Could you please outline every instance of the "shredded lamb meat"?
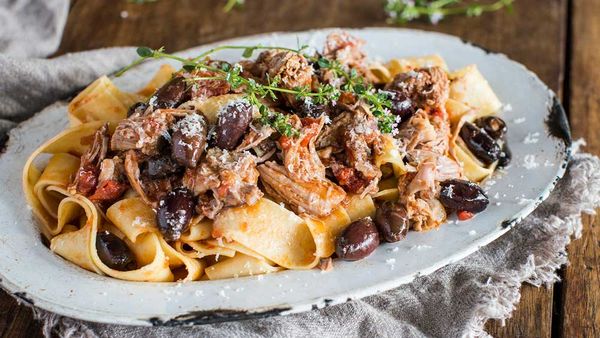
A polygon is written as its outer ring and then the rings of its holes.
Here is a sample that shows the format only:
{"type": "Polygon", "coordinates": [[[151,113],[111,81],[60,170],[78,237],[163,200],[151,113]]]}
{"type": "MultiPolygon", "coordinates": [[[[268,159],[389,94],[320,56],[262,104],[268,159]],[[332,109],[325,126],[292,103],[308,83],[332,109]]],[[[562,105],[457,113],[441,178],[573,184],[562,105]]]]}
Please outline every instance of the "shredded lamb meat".
{"type": "Polygon", "coordinates": [[[301,120],[294,114],[290,120],[297,126],[300,131],[300,135],[296,137],[288,137],[282,136],[279,141],[283,152],[283,163],[290,177],[295,180],[306,181],[325,178],[325,167],[320,160],[314,144],[314,140],[324,125],[324,118],[315,119],[311,118],[305,118],[301,120]]]}
{"type": "Polygon", "coordinates": [[[106,156],[108,150],[109,134],[108,124],[104,124],[101,128],[97,130],[94,136],[94,139],[91,145],[81,158],[81,162],[80,167],[76,173],[74,181],[68,189],[71,193],[75,193],[88,196],[94,192],[98,183],[98,176],[100,172],[100,165],[106,156]]]}
{"type": "Polygon", "coordinates": [[[94,194],[89,197],[90,200],[94,202],[104,202],[113,201],[117,199],[125,192],[128,187],[125,176],[123,160],[117,156],[112,158],[103,160],[100,165],[100,172],[98,178],[98,184],[94,194]]]}
{"type": "Polygon", "coordinates": [[[229,93],[231,90],[230,84],[224,80],[196,80],[201,77],[214,77],[219,75],[217,72],[209,70],[197,70],[183,75],[191,84],[191,99],[199,99],[203,100],[210,97],[222,95],[229,93]]]}
{"type": "Polygon", "coordinates": [[[430,110],[442,109],[448,98],[449,92],[449,81],[446,73],[441,67],[429,67],[425,68],[420,68],[399,74],[386,86],[386,90],[399,92],[403,96],[409,98],[420,108],[430,110]]]}
{"type": "Polygon", "coordinates": [[[320,139],[322,145],[330,144],[335,147],[342,147],[344,152],[338,156],[338,159],[331,162],[331,169],[339,184],[350,192],[364,195],[377,192],[377,185],[382,175],[381,170],[374,164],[374,158],[381,150],[381,134],[378,129],[376,120],[365,107],[360,106],[354,111],[340,115],[332,124],[338,130],[328,130],[326,136],[320,139]]]}
{"type": "Polygon", "coordinates": [[[216,148],[211,148],[206,152],[206,157],[199,167],[192,169],[187,169],[183,178],[183,186],[189,189],[195,196],[199,196],[199,201],[196,208],[199,213],[211,219],[224,207],[230,207],[239,206],[244,204],[251,205],[255,204],[263,195],[257,185],[259,173],[256,168],[256,158],[247,152],[233,152],[216,148]]]}
{"type": "Polygon", "coordinates": [[[274,162],[270,161],[258,166],[261,180],[268,194],[273,197],[288,204],[288,205],[299,213],[307,213],[314,216],[328,216],[346,197],[346,193],[341,187],[326,179],[317,179],[306,181],[291,178],[286,168],[274,162]]]}
{"type": "Polygon", "coordinates": [[[120,122],[111,138],[111,149],[114,151],[140,150],[144,155],[155,155],[159,153],[160,140],[167,136],[168,138],[168,130],[174,121],[174,116],[169,111],[160,109],[148,115],[142,116],[133,116],[120,122]]]}
{"type": "MultiPolygon", "coordinates": [[[[272,81],[277,78],[279,79],[278,87],[290,89],[306,87],[310,89],[312,81],[313,69],[303,55],[289,51],[275,50],[267,50],[260,54],[252,67],[251,72],[263,82],[272,81]]],[[[287,94],[283,96],[288,105],[292,106],[296,105],[296,96],[287,94]]]]}
{"type": "Polygon", "coordinates": [[[367,73],[366,64],[366,55],[362,50],[362,46],[366,43],[362,39],[352,36],[346,32],[338,31],[329,34],[326,39],[323,55],[329,59],[336,60],[346,67],[355,69],[364,75],[367,73]]]}

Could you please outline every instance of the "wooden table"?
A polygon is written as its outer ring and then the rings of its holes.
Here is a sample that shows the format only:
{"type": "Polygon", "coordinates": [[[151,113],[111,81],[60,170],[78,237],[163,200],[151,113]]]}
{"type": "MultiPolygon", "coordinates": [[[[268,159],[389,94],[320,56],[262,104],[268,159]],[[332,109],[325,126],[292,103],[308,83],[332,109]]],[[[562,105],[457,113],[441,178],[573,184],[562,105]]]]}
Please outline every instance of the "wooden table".
{"type": "MultiPolygon", "coordinates": [[[[64,35],[58,54],[111,46],[146,45],[157,48],[164,45],[169,52],[227,38],[270,31],[299,30],[324,27],[386,26],[381,0],[350,1],[346,0],[312,0],[308,1],[248,0],[245,8],[226,13],[222,12],[223,0],[164,0],[140,5],[121,0],[78,0],[72,2],[64,35]]],[[[449,18],[436,25],[425,23],[408,24],[407,27],[439,31],[456,35],[491,50],[501,52],[526,65],[561,96],[569,115],[575,139],[583,136],[588,142],[586,150],[600,155],[600,52],[600,0],[517,0],[514,13],[499,12],[476,18],[449,18]]],[[[591,217],[585,217],[583,238],[572,243],[568,249],[570,265],[559,272],[562,281],[549,288],[536,288],[526,285],[522,287],[522,296],[516,310],[503,327],[499,321],[490,321],[485,328],[495,337],[600,337],[600,225],[591,217]]],[[[31,310],[19,305],[2,291],[0,297],[0,333],[4,337],[41,337],[41,325],[33,320],[31,310]]]]}

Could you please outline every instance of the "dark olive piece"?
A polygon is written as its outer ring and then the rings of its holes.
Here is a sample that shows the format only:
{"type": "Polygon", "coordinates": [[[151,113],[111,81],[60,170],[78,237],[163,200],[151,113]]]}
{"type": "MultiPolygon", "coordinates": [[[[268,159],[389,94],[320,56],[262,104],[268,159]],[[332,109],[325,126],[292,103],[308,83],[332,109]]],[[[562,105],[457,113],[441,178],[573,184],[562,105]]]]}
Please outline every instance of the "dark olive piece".
{"type": "Polygon", "coordinates": [[[391,99],[391,108],[390,110],[392,114],[400,117],[400,123],[407,121],[416,113],[416,106],[414,102],[407,96],[403,93],[399,91],[391,90],[390,92],[394,94],[391,99]]]}
{"type": "Polygon", "coordinates": [[[381,238],[386,242],[396,242],[405,238],[409,227],[409,219],[405,208],[401,203],[390,201],[386,201],[377,208],[375,219],[375,223],[379,231],[381,238]]]}
{"type": "Polygon", "coordinates": [[[138,102],[129,107],[127,114],[127,118],[133,115],[139,116],[142,116],[149,106],[147,103],[142,102],[138,102]]]}
{"type": "Polygon", "coordinates": [[[501,167],[505,167],[509,165],[512,159],[512,153],[506,141],[505,141],[502,147],[498,160],[498,166],[501,167]]]}
{"type": "Polygon", "coordinates": [[[234,150],[241,141],[247,130],[252,120],[252,107],[248,102],[242,101],[236,101],[229,104],[220,112],[216,129],[215,130],[215,145],[221,149],[234,150]]]}
{"type": "Polygon", "coordinates": [[[207,130],[208,128],[206,118],[200,114],[191,114],[176,123],[172,134],[171,145],[171,156],[176,162],[185,167],[195,168],[205,148],[207,140],[207,130]]]}
{"type": "Polygon", "coordinates": [[[176,188],[168,193],[160,199],[157,211],[157,221],[158,227],[166,241],[174,241],[180,238],[183,233],[188,229],[194,210],[194,204],[192,192],[184,188],[176,188]]]}
{"type": "Polygon", "coordinates": [[[190,97],[187,84],[184,78],[180,77],[175,77],[168,82],[156,91],[156,92],[152,97],[149,102],[154,106],[161,109],[169,108],[173,108],[188,100],[190,97]]]}
{"type": "Polygon", "coordinates": [[[157,156],[159,157],[154,157],[147,160],[142,174],[152,179],[157,179],[162,178],[173,175],[180,171],[182,168],[169,157],[165,156],[157,156]]]}
{"type": "Polygon", "coordinates": [[[374,251],[380,243],[379,234],[374,223],[370,217],[366,217],[358,220],[351,223],[336,240],[336,253],[339,258],[352,261],[361,259],[366,257],[374,251]]]}
{"type": "Polygon", "coordinates": [[[452,179],[441,182],[441,189],[439,199],[442,204],[447,208],[460,211],[467,211],[473,213],[478,213],[486,209],[489,203],[488,197],[480,186],[470,181],[457,179],[452,179]]]}
{"type": "Polygon", "coordinates": [[[304,101],[300,100],[296,106],[296,110],[295,111],[299,116],[303,117],[314,118],[318,118],[322,116],[329,116],[333,115],[334,109],[330,104],[316,104],[308,101],[304,101]]]}
{"type": "Polygon", "coordinates": [[[125,242],[115,235],[107,231],[97,233],[96,238],[96,250],[101,261],[110,268],[115,270],[124,271],[132,270],[136,268],[135,257],[125,242]]]}
{"type": "Polygon", "coordinates": [[[475,125],[481,128],[491,137],[496,140],[499,140],[503,138],[507,131],[506,123],[501,118],[494,116],[487,116],[477,119],[474,123],[475,125]]]}
{"type": "Polygon", "coordinates": [[[497,142],[492,138],[482,129],[468,122],[466,122],[460,130],[460,136],[467,146],[470,151],[482,162],[488,166],[497,160],[500,154],[501,149],[497,142]]]}

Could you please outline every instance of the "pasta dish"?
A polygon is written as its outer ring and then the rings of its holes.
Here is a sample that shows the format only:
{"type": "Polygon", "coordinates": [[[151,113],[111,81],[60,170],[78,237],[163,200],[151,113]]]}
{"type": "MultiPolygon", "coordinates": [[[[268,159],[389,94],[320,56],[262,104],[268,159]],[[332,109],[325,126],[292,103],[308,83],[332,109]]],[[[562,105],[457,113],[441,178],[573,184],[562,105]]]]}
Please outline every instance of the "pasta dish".
{"type": "Polygon", "coordinates": [[[286,269],[333,269],[337,259],[355,261],[370,255],[380,243],[401,241],[409,230],[425,231],[439,227],[454,213],[459,220],[468,220],[486,209],[490,201],[479,184],[498,168],[509,164],[511,156],[505,140],[506,124],[497,115],[503,106],[475,64],[452,72],[438,55],[392,59],[384,63],[370,60],[362,49],[364,41],[341,31],[329,34],[322,49],[251,46],[219,46],[190,59],[144,47],[138,48],[139,59],[120,73],[150,58],[176,60],[182,65],[178,70],[165,63],[137,93],[121,91],[107,76],[100,77],[71,100],[68,107],[69,128],[40,146],[29,158],[23,172],[24,193],[53,252],[86,270],[124,280],[164,282],[224,279],[270,273],[286,269]],[[240,61],[233,63],[211,58],[214,52],[227,49],[240,50],[240,61]]]}

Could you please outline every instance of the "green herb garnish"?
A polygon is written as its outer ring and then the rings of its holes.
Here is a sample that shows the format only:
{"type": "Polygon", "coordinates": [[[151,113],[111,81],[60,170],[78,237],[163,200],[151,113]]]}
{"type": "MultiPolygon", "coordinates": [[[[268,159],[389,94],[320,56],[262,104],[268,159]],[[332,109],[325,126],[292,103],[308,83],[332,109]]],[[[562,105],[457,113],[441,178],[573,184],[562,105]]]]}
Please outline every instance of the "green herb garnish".
{"type": "Polygon", "coordinates": [[[321,68],[331,69],[335,75],[343,80],[343,84],[340,89],[328,84],[319,85],[314,91],[303,87],[291,89],[279,87],[280,77],[268,78],[267,84],[262,84],[242,76],[242,67],[238,64],[232,66],[226,65],[220,68],[209,66],[206,62],[206,57],[214,52],[227,49],[238,49],[243,51],[244,57],[251,57],[254,51],[264,49],[274,49],[291,51],[299,54],[308,46],[300,46],[297,50],[283,47],[266,47],[259,45],[255,46],[222,46],[211,49],[192,59],[188,59],[163,52],[165,48],[154,49],[147,47],[140,47],[136,50],[139,58],[129,65],[120,70],[115,76],[119,76],[128,70],[146,60],[166,58],[182,62],[182,68],[189,72],[199,69],[215,72],[216,76],[198,77],[191,77],[187,81],[216,80],[224,80],[234,89],[242,88],[246,98],[250,103],[258,108],[261,115],[261,123],[271,126],[281,134],[287,136],[296,136],[300,133],[290,125],[288,116],[272,110],[260,100],[267,98],[274,101],[278,99],[277,93],[289,94],[293,95],[299,100],[309,100],[318,104],[325,104],[336,101],[344,91],[349,93],[364,101],[371,107],[373,115],[378,118],[380,130],[385,133],[391,133],[394,125],[394,116],[388,112],[391,105],[390,98],[384,93],[377,91],[362,77],[353,69],[346,70],[338,61],[321,57],[317,59],[313,57],[305,55],[309,60],[318,63],[321,68]]]}
{"type": "Polygon", "coordinates": [[[243,0],[227,0],[227,2],[224,7],[223,10],[225,12],[229,12],[235,7],[242,7],[245,1],[243,0]]]}
{"type": "Polygon", "coordinates": [[[486,4],[478,3],[466,4],[461,0],[415,0],[411,1],[401,0],[387,0],[384,9],[388,16],[391,23],[397,23],[402,24],[423,17],[427,17],[432,23],[436,23],[445,16],[456,15],[479,16],[486,12],[491,12],[499,10],[503,8],[512,9],[512,5],[515,0],[497,0],[486,4]]]}

